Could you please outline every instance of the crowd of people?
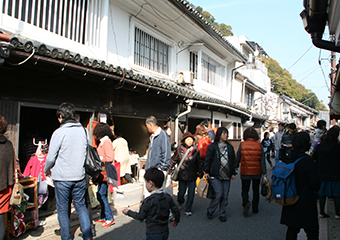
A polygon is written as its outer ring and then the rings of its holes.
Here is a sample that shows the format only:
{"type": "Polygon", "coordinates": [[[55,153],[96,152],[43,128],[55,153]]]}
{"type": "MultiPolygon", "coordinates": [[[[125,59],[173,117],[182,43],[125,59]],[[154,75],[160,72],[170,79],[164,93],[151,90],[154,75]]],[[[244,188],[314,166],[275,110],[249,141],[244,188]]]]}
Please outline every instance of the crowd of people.
{"type": "MultiPolygon", "coordinates": [[[[135,219],[146,221],[146,239],[169,239],[169,220],[175,228],[180,221],[180,210],[184,207],[184,214],[189,217],[193,215],[192,209],[194,202],[197,177],[206,179],[214,193],[207,208],[206,217],[212,219],[218,207],[218,217],[221,222],[227,221],[226,212],[231,181],[236,179],[236,175],[240,173],[243,215],[248,216],[250,209],[254,215],[259,212],[260,183],[262,178],[267,176],[266,161],[272,170],[277,162],[291,163],[299,159],[294,170],[296,188],[299,196],[298,203],[282,207],[281,223],[287,225],[286,239],[296,239],[301,227],[306,232],[308,239],[318,239],[319,231],[318,218],[330,217],[324,209],[327,198],[333,198],[336,212],[335,219],[340,219],[340,162],[338,158],[340,152],[339,135],[339,127],[334,126],[327,131],[326,123],[322,120],[317,123],[318,131],[313,135],[304,131],[297,132],[295,123],[287,124],[279,123],[277,132],[273,135],[273,131],[265,132],[262,140],[254,127],[247,127],[243,133],[243,140],[235,151],[233,145],[228,141],[229,133],[227,128],[221,126],[213,131],[206,120],[196,127],[196,134],[186,132],[172,153],[169,128],[161,128],[154,116],[146,118],[145,125],[150,134],[144,178],[145,197],[138,213],[124,208],[123,213],[135,219]],[[172,195],[172,186],[170,177],[174,171],[178,171],[178,182],[177,205],[172,195]],[[252,185],[252,198],[248,195],[252,185]],[[319,198],[319,213],[316,205],[319,198]],[[275,156],[275,164],[270,160],[275,156]]],[[[62,239],[72,239],[70,232],[70,204],[72,200],[78,215],[84,239],[92,239],[91,221],[86,205],[85,196],[88,183],[84,166],[89,133],[75,118],[75,107],[69,103],[62,103],[57,110],[57,116],[60,126],[52,135],[44,171],[47,176],[51,176],[54,181],[57,209],[62,239]]],[[[111,184],[105,177],[115,171],[114,164],[117,155],[127,158],[126,152],[120,152],[128,149],[126,141],[122,141],[121,134],[114,135],[109,125],[105,123],[98,123],[93,132],[97,145],[98,154],[103,164],[102,179],[95,181],[98,186],[97,198],[101,206],[100,220],[95,221],[105,227],[112,226],[115,222],[108,200],[108,189],[111,184]]],[[[3,179],[0,185],[0,240],[5,234],[4,215],[10,209],[9,202],[12,192],[14,164],[14,153],[12,143],[4,136],[8,125],[5,119],[0,115],[0,168],[3,179]]]]}

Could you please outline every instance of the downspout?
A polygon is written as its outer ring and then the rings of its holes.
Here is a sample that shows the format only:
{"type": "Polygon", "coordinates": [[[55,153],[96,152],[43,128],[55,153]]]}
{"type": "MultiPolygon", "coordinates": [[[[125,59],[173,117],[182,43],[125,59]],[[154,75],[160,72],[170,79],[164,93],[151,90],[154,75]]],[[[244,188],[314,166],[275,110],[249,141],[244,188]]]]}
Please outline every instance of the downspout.
{"type": "Polygon", "coordinates": [[[245,98],[245,89],[247,80],[246,77],[243,81],[243,84],[242,89],[243,87],[242,92],[242,103],[246,105],[245,98]]]}
{"type": "Polygon", "coordinates": [[[317,47],[318,48],[328,50],[335,52],[340,52],[340,47],[335,46],[335,44],[334,42],[322,40],[322,37],[323,33],[319,32],[315,32],[310,34],[312,35],[311,36],[313,45],[317,47]]]}
{"type": "Polygon", "coordinates": [[[242,67],[246,65],[246,63],[243,63],[243,64],[237,67],[232,69],[231,73],[231,77],[230,92],[230,103],[232,103],[232,94],[233,82],[235,79],[235,72],[237,69],[242,67]]]}
{"type": "Polygon", "coordinates": [[[313,45],[318,48],[336,52],[340,52],[340,47],[335,46],[334,42],[322,40],[322,36],[327,22],[327,8],[328,0],[304,0],[304,6],[305,10],[300,13],[300,17],[302,18],[304,25],[305,30],[311,35],[313,45]]]}
{"type": "Polygon", "coordinates": [[[193,104],[193,100],[188,100],[186,101],[187,103],[187,110],[181,113],[176,117],[175,122],[175,138],[176,146],[178,146],[178,130],[179,118],[185,115],[190,113],[191,111],[191,107],[193,104]]]}

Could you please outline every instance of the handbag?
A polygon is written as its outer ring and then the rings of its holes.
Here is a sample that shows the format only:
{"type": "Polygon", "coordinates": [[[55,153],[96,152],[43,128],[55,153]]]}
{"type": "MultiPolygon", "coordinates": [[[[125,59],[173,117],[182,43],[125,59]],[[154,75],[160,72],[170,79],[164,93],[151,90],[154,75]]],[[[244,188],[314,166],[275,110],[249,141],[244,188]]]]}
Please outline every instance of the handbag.
{"type": "Polygon", "coordinates": [[[18,178],[17,167],[16,160],[14,160],[15,176],[15,184],[14,184],[10,200],[10,205],[20,205],[22,200],[24,191],[23,190],[23,186],[19,183],[18,178]]]}
{"type": "Polygon", "coordinates": [[[101,173],[102,169],[101,162],[100,158],[96,149],[90,145],[89,146],[87,135],[85,128],[84,129],[86,137],[87,143],[86,155],[84,165],[86,174],[87,174],[94,179],[101,173]]]}
{"type": "Polygon", "coordinates": [[[185,158],[186,158],[190,151],[191,151],[192,147],[190,147],[186,152],[182,158],[179,164],[175,170],[171,173],[171,180],[176,181],[178,181],[179,171],[180,168],[183,163],[185,158]]]}
{"type": "Polygon", "coordinates": [[[269,181],[265,178],[262,179],[261,188],[261,195],[265,197],[267,196],[268,192],[267,185],[266,187],[266,182],[267,182],[269,181]]]}
{"type": "Polygon", "coordinates": [[[208,196],[209,184],[206,179],[202,178],[201,179],[197,187],[197,191],[198,195],[204,198],[207,198],[208,196]]]}

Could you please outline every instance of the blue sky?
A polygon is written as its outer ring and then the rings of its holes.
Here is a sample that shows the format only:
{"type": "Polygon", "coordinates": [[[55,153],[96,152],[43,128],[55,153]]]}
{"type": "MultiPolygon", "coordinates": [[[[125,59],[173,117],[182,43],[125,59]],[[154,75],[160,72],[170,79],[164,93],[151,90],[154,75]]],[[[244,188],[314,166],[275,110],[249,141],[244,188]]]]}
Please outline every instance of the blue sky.
{"type": "MultiPolygon", "coordinates": [[[[330,84],[328,75],[330,70],[330,64],[329,62],[330,52],[325,50],[321,50],[321,59],[322,67],[325,75],[325,79],[318,63],[320,49],[312,46],[312,42],[309,34],[304,30],[302,21],[299,15],[303,8],[303,0],[216,0],[212,1],[202,0],[190,0],[188,1],[196,6],[200,6],[206,11],[210,12],[215,18],[216,22],[231,25],[234,35],[245,35],[252,41],[256,41],[262,46],[269,56],[279,62],[282,68],[288,69],[294,78],[308,89],[311,89],[326,106],[328,109],[329,97],[329,93],[328,88],[330,84]],[[293,67],[292,65],[308,50],[308,51],[293,67]]],[[[328,40],[328,35],[326,32],[323,39],[328,40]]]]}

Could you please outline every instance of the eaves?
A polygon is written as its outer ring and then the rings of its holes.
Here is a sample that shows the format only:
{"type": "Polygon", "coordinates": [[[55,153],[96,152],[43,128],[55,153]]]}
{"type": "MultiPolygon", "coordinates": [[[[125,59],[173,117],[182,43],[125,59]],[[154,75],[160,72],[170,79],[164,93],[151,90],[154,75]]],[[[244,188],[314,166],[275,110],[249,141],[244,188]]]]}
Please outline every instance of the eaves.
{"type": "Polygon", "coordinates": [[[307,106],[287,96],[283,95],[280,96],[280,97],[285,100],[287,100],[291,102],[291,103],[296,105],[304,109],[304,111],[308,111],[312,113],[311,115],[315,114],[319,114],[319,112],[317,110],[307,106]]]}
{"type": "Polygon", "coordinates": [[[40,61],[59,66],[61,67],[61,72],[68,68],[73,70],[84,76],[88,74],[102,78],[103,81],[124,81],[134,89],[138,86],[143,88],[147,91],[150,89],[155,90],[158,94],[163,93],[168,96],[170,95],[175,96],[178,101],[193,100],[205,102],[212,104],[217,104],[225,107],[246,117],[248,117],[253,114],[249,110],[223,100],[219,99],[197,92],[192,89],[178,85],[172,82],[160,79],[153,78],[148,76],[136,73],[131,70],[105,63],[105,61],[90,58],[68,50],[46,45],[42,43],[28,39],[22,39],[19,35],[11,34],[11,43],[14,47],[10,54],[20,59],[24,59],[23,64],[31,60],[36,63],[40,61]]]}
{"type": "Polygon", "coordinates": [[[170,4],[171,3],[181,11],[200,27],[203,30],[207,33],[214,39],[222,46],[238,58],[240,62],[246,63],[249,59],[239,51],[231,44],[225,39],[224,39],[222,34],[209,23],[205,20],[201,14],[189,5],[187,1],[181,0],[169,0],[170,4]]]}
{"type": "Polygon", "coordinates": [[[247,77],[240,73],[241,72],[236,71],[236,76],[240,76],[242,78],[246,80],[246,86],[250,88],[263,94],[267,93],[267,90],[264,89],[257,85],[253,82],[247,77]]]}

